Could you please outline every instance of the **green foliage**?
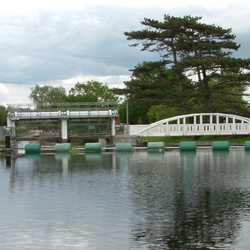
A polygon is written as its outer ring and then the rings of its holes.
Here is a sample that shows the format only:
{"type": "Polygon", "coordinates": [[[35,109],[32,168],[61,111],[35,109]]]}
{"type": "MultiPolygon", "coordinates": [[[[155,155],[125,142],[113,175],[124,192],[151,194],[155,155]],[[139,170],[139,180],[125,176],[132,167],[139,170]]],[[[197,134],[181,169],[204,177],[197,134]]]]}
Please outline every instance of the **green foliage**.
{"type": "Polygon", "coordinates": [[[54,103],[61,103],[66,102],[66,90],[62,87],[54,87],[46,85],[44,86],[35,85],[34,87],[31,87],[31,93],[29,97],[35,104],[44,105],[54,103]]]}
{"type": "Polygon", "coordinates": [[[6,126],[7,124],[7,111],[5,107],[4,106],[0,106],[0,126],[6,126]]]}
{"type": "Polygon", "coordinates": [[[133,70],[132,79],[125,83],[127,90],[129,93],[129,97],[130,101],[137,103],[138,108],[145,107],[145,104],[149,108],[150,106],[160,104],[163,100],[166,102],[176,95],[178,91],[174,85],[172,71],[166,69],[164,62],[158,61],[160,62],[144,62],[140,64],[133,70]]]}
{"type": "Polygon", "coordinates": [[[69,102],[117,102],[118,98],[107,85],[108,84],[103,84],[97,81],[87,81],[85,85],[85,83],[76,83],[74,87],[70,89],[68,99],[69,102]]]}
{"type": "Polygon", "coordinates": [[[125,102],[121,104],[119,108],[119,119],[120,123],[126,123],[127,121],[127,116],[126,118],[127,112],[127,106],[126,102],[125,102]]]}
{"type": "Polygon", "coordinates": [[[177,109],[182,107],[182,103],[189,102],[189,97],[194,89],[194,87],[189,79],[188,79],[183,75],[180,76],[185,87],[183,91],[184,95],[180,96],[179,92],[174,79],[173,71],[166,68],[166,63],[163,61],[159,61],[155,62],[145,62],[138,64],[136,68],[132,70],[133,74],[131,80],[124,83],[126,87],[123,91],[121,89],[120,92],[127,96],[129,100],[129,119],[130,123],[148,123],[148,112],[151,107],[157,105],[162,105],[177,109]],[[181,103],[180,98],[183,98],[181,103]]]}
{"type": "Polygon", "coordinates": [[[41,108],[45,108],[47,106],[52,107],[55,103],[78,102],[119,102],[119,96],[113,92],[113,90],[108,88],[107,84],[103,84],[99,82],[95,81],[88,81],[86,84],[77,82],[74,87],[69,90],[69,95],[66,94],[66,90],[62,87],[54,87],[46,85],[42,87],[38,85],[31,87],[30,99],[41,108]]]}
{"type": "Polygon", "coordinates": [[[170,108],[161,104],[159,105],[157,105],[151,106],[148,112],[148,117],[149,123],[151,123],[164,119],[171,117],[173,117],[181,114],[180,110],[178,108],[174,107],[170,108]]]}

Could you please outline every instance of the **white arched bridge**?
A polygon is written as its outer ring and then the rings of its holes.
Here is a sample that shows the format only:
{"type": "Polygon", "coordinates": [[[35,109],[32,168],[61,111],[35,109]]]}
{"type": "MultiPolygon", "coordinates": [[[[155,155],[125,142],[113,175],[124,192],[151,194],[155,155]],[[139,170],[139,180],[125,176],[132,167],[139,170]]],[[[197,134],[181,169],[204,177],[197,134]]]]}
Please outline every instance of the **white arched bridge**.
{"type": "Polygon", "coordinates": [[[250,134],[250,118],[230,114],[216,113],[198,113],[194,114],[189,114],[177,116],[161,120],[151,124],[145,125],[129,125],[126,132],[130,135],[136,135],[144,137],[157,136],[193,136],[216,135],[246,135],[250,134]]]}

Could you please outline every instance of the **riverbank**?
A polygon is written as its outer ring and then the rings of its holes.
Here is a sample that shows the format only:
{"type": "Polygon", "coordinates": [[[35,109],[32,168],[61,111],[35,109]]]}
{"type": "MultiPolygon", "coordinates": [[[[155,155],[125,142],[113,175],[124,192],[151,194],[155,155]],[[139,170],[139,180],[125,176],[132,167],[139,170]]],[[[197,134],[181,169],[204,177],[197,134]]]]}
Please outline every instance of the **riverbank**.
{"type": "MultiPolygon", "coordinates": [[[[114,139],[113,144],[105,145],[105,139],[102,144],[103,151],[111,151],[115,150],[115,145],[118,143],[124,143],[128,142],[132,144],[135,150],[143,150],[147,149],[148,143],[153,142],[160,142],[164,143],[166,150],[169,150],[179,148],[180,143],[183,142],[193,141],[196,142],[197,148],[211,148],[214,141],[228,141],[231,146],[236,147],[234,146],[244,147],[246,141],[250,141],[250,136],[213,136],[191,137],[137,137],[139,136],[134,137],[123,135],[125,136],[116,136],[114,139]]],[[[87,141],[79,141],[71,142],[72,148],[79,150],[84,150],[84,146],[87,141]]],[[[42,151],[53,150],[54,146],[53,143],[42,143],[42,151]]],[[[6,152],[5,142],[1,140],[0,145],[0,152],[6,152]]],[[[21,146],[14,149],[20,149],[24,148],[24,145],[21,146]]]]}
{"type": "Polygon", "coordinates": [[[235,136],[210,136],[190,137],[141,137],[140,139],[142,143],[155,142],[164,142],[165,146],[169,147],[179,145],[180,142],[191,141],[195,141],[197,144],[197,146],[211,146],[213,141],[227,141],[231,144],[229,145],[238,146],[242,146],[244,145],[246,141],[250,141],[250,137],[249,135],[245,136],[233,135],[235,136]]]}

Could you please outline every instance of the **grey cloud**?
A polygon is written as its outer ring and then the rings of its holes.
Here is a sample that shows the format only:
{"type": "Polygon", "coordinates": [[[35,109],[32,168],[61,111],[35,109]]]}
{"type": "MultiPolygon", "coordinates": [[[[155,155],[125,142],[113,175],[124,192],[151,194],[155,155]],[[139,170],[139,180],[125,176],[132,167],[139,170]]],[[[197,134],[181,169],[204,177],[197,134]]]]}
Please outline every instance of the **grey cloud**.
{"type": "MultiPolygon", "coordinates": [[[[1,82],[11,81],[16,82],[36,82],[49,80],[64,79],[72,77],[78,74],[97,75],[110,75],[129,74],[128,68],[132,68],[145,57],[138,50],[129,48],[126,38],[122,33],[130,28],[125,23],[130,23],[125,12],[121,12],[120,15],[115,14],[116,19],[112,15],[112,11],[103,13],[98,11],[84,10],[86,11],[68,12],[50,12],[46,11],[34,13],[27,16],[20,16],[13,19],[10,17],[0,18],[0,35],[2,38],[0,41],[0,48],[1,54],[4,59],[0,63],[1,82]]],[[[151,58],[157,57],[152,54],[147,56],[151,58]]]]}
{"type": "MultiPolygon", "coordinates": [[[[140,61],[154,60],[158,60],[160,55],[144,52],[140,52],[138,48],[130,48],[127,40],[123,33],[126,31],[141,29],[140,21],[145,17],[153,18],[161,20],[164,14],[168,12],[160,7],[148,8],[129,8],[123,9],[99,6],[77,11],[66,11],[62,12],[46,11],[35,12],[25,16],[0,16],[0,50],[1,54],[0,67],[0,82],[17,82],[36,83],[60,80],[71,78],[80,75],[94,75],[98,76],[105,75],[130,75],[129,69],[134,68],[140,61]]],[[[205,19],[210,15],[213,16],[213,13],[199,7],[192,9],[187,13],[187,9],[170,10],[168,14],[180,16],[190,14],[195,16],[198,12],[201,17],[204,12],[205,19]]],[[[249,39],[246,30],[245,34],[241,33],[237,40],[242,46],[237,55],[247,57],[249,57],[249,39]]],[[[217,16],[216,25],[221,25],[217,16]]]]}

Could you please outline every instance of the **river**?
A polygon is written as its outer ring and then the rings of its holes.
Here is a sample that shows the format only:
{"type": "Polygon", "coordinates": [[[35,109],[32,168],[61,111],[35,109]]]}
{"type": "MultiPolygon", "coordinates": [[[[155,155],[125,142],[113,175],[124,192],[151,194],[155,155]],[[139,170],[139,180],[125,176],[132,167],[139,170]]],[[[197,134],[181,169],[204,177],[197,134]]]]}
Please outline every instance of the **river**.
{"type": "Polygon", "coordinates": [[[105,152],[98,154],[85,153],[75,155],[63,154],[25,155],[13,156],[0,155],[0,188],[1,192],[0,201],[0,249],[85,249],[92,250],[147,249],[249,249],[250,243],[250,152],[240,149],[231,149],[227,151],[213,151],[209,149],[199,149],[195,152],[181,152],[177,150],[161,152],[105,152]]]}

